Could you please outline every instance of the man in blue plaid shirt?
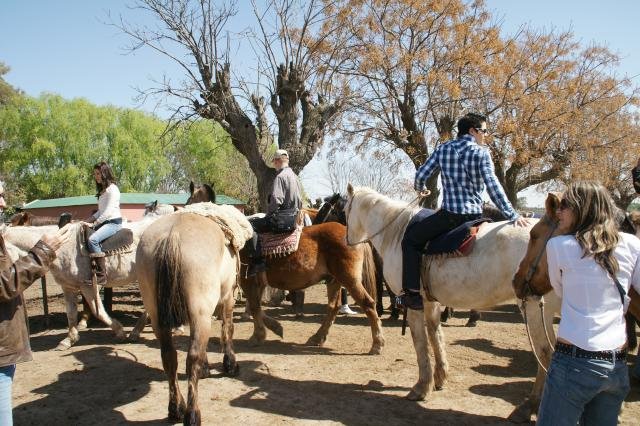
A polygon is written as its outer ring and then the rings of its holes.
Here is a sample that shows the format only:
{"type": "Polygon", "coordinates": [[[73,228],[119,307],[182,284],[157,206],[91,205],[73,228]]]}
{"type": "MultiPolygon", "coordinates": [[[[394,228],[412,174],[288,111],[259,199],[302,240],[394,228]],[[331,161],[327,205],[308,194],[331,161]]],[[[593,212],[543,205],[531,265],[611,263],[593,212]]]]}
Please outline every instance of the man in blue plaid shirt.
{"type": "Polygon", "coordinates": [[[516,226],[525,226],[529,223],[516,213],[507,198],[495,174],[494,167],[489,151],[481,145],[487,132],[486,117],[476,114],[470,113],[458,120],[458,138],[440,145],[417,171],[414,188],[420,192],[424,190],[426,180],[434,173],[440,170],[443,189],[443,202],[441,208],[434,214],[412,224],[407,228],[402,242],[403,258],[403,293],[399,302],[406,308],[420,310],[424,308],[420,293],[420,276],[422,252],[427,242],[465,222],[481,218],[483,205],[482,194],[486,186],[491,199],[509,220],[514,221],[516,226]]]}

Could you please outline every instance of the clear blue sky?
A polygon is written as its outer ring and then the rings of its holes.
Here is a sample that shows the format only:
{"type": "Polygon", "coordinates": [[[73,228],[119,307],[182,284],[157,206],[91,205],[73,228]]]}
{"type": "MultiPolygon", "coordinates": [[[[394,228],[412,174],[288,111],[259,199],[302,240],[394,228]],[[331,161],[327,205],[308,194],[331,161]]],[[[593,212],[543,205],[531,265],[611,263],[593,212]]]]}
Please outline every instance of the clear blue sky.
{"type": "MultiPolygon", "coordinates": [[[[150,17],[130,10],[125,6],[131,1],[121,0],[100,1],[96,0],[1,0],[0,5],[0,60],[12,68],[6,78],[8,82],[35,97],[44,91],[57,93],[67,98],[84,97],[97,104],[110,104],[126,107],[136,107],[134,87],[148,87],[150,77],[161,78],[163,74],[179,76],[180,72],[171,61],[153,52],[146,50],[124,55],[123,47],[129,40],[118,29],[103,24],[108,10],[115,16],[123,13],[130,21],[154,23],[150,17]]],[[[640,51],[636,45],[640,37],[637,20],[640,16],[640,0],[597,1],[593,0],[486,0],[488,7],[501,19],[504,31],[512,32],[525,23],[544,28],[572,29],[577,38],[586,43],[594,42],[603,43],[622,56],[620,72],[630,75],[640,75],[640,51]]],[[[243,25],[250,13],[249,0],[238,0],[242,14],[237,21],[243,25]]],[[[151,111],[154,105],[150,103],[141,108],[151,111]]],[[[640,77],[634,77],[635,84],[640,85],[640,77]]]]}

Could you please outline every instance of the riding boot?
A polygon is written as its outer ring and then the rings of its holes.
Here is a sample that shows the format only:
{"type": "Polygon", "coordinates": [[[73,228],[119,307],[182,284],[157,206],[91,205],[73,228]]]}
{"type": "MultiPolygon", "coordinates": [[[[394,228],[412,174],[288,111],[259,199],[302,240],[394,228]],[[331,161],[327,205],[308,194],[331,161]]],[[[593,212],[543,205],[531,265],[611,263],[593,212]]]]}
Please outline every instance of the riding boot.
{"type": "Polygon", "coordinates": [[[90,253],[91,265],[91,274],[88,280],[85,280],[84,283],[88,285],[93,285],[94,283],[93,278],[95,274],[95,284],[102,286],[106,285],[106,259],[104,253],[100,252],[101,253],[90,253]]]}

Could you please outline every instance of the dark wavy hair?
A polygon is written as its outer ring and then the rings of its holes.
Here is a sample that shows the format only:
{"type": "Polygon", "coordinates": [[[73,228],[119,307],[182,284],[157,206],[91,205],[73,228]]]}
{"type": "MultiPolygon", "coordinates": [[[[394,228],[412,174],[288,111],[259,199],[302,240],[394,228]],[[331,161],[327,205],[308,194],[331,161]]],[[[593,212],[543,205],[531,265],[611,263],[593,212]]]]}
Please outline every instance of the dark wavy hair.
{"type": "Polygon", "coordinates": [[[107,189],[110,184],[116,184],[116,180],[114,176],[113,172],[110,166],[106,162],[102,161],[102,162],[95,164],[93,169],[94,171],[99,170],[101,177],[101,183],[96,182],[96,190],[97,192],[96,197],[100,198],[99,197],[102,192],[107,189]]]}

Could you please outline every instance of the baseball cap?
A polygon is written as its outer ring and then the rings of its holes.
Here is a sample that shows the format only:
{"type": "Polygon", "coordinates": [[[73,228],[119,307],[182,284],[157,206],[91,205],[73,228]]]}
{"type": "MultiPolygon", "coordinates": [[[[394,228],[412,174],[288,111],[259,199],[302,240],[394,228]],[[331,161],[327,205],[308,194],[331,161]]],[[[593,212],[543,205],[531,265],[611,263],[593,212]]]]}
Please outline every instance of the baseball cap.
{"type": "Polygon", "coordinates": [[[286,150],[282,149],[279,149],[275,151],[273,158],[273,160],[280,159],[288,159],[288,153],[286,150]]]}

